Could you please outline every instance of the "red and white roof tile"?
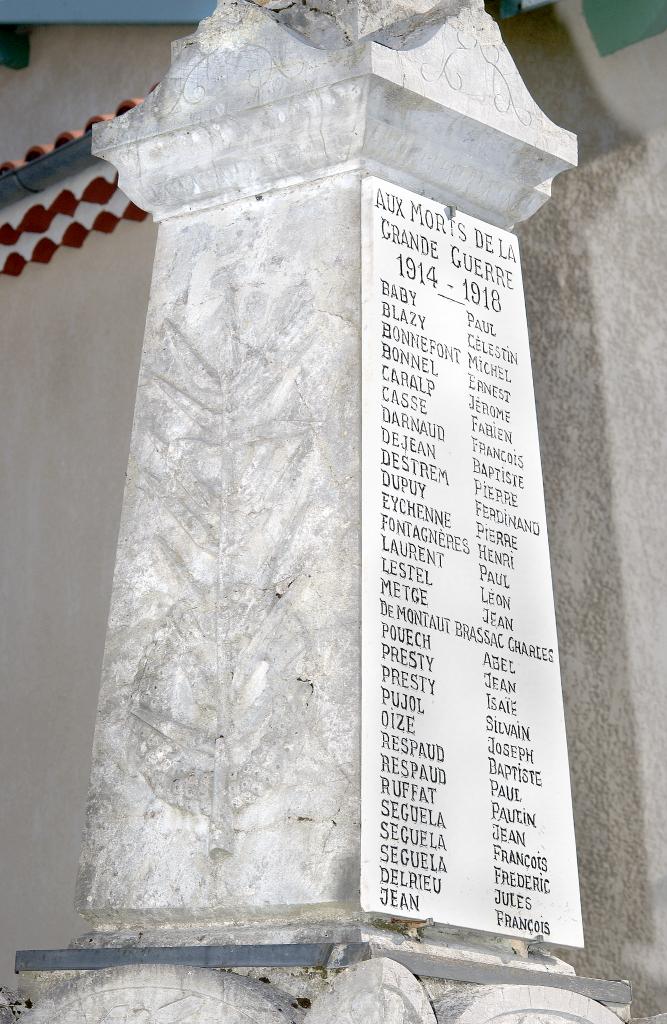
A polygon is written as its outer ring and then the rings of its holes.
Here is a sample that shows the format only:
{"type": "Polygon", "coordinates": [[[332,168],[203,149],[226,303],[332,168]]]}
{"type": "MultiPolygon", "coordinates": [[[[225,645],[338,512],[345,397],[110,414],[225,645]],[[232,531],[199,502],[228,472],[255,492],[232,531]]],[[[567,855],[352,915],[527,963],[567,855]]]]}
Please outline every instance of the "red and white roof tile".
{"type": "MultiPolygon", "coordinates": [[[[148,214],[130,201],[118,187],[116,170],[109,164],[100,160],[89,167],[34,195],[28,196],[0,210],[0,274],[18,276],[28,263],[48,263],[60,246],[80,248],[91,231],[110,233],[121,220],[143,221],[148,214]]],[[[52,145],[33,146],[27,152],[23,161],[8,161],[0,166],[0,174],[16,169],[73,139],[79,137],[94,123],[121,115],[139,104],[141,100],[125,100],[113,114],[97,115],[89,120],[85,128],[79,131],[61,133],[52,145]]]]}

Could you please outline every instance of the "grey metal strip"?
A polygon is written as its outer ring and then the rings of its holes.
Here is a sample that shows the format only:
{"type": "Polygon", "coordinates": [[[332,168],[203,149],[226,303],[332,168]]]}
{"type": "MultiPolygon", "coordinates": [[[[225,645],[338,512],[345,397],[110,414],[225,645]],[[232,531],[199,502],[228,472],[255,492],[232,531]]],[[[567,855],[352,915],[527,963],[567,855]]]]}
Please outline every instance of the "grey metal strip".
{"type": "Polygon", "coordinates": [[[492,964],[468,963],[377,946],[373,950],[369,943],[360,941],[343,943],[290,943],[249,945],[97,948],[38,950],[21,950],[16,953],[15,973],[30,971],[95,970],[111,967],[143,964],[187,966],[206,968],[235,968],[316,967],[337,970],[367,960],[373,955],[387,957],[401,964],[417,976],[486,985],[531,985],[551,987],[578,993],[599,1002],[620,1005],[630,1004],[632,997],[631,985],[626,981],[607,981],[492,964]]]}
{"type": "Polygon", "coordinates": [[[92,155],[91,150],[92,133],[90,129],[79,138],[66,143],[54,150],[27,163],[12,171],[4,172],[0,177],[0,209],[30,195],[36,195],[48,187],[73,175],[97,162],[98,158],[92,155]]]}
{"type": "Polygon", "coordinates": [[[575,992],[602,1003],[629,1004],[632,998],[631,984],[626,981],[606,981],[570,975],[490,964],[466,963],[396,950],[386,950],[375,947],[375,955],[384,955],[403,965],[415,975],[453,981],[498,985],[504,984],[545,986],[575,992]]]}
{"type": "Polygon", "coordinates": [[[338,943],[325,942],[321,943],[201,946],[98,948],[35,950],[18,950],[15,959],[15,972],[74,970],[96,970],[111,967],[142,964],[187,966],[207,968],[282,967],[316,967],[337,969],[352,965],[370,957],[370,946],[364,942],[338,943]]]}

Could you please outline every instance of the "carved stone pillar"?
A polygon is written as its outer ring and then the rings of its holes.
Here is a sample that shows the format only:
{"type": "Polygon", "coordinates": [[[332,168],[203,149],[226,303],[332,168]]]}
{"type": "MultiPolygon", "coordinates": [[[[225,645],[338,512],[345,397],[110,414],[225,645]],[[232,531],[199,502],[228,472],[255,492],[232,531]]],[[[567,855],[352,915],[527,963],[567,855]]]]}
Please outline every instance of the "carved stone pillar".
{"type": "Polygon", "coordinates": [[[125,193],[161,222],[142,361],[106,648],[78,897],[80,913],[102,927],[117,926],[359,918],[360,522],[360,181],[370,172],[506,227],[528,216],[547,199],[552,176],[575,162],[575,138],[548,121],[529,96],[482,3],[446,2],[423,18],[403,5],[336,7],[333,17],[306,6],[268,12],[244,0],[226,0],[192,37],[177,44],[171,69],[143,105],[122,119],[96,128],[95,149],[118,168],[125,193]]]}
{"type": "MultiPolygon", "coordinates": [[[[422,953],[497,968],[573,972],[544,952],[528,953],[524,944],[427,930],[421,943],[408,925],[398,934],[361,912],[359,901],[361,254],[361,182],[370,173],[506,228],[529,216],[548,199],[551,178],[577,161],[575,139],[549,121],[530,98],[481,0],[442,0],[432,7],[409,0],[256,5],[245,0],[224,0],[193,36],[176,45],[169,73],[140,108],[95,130],[95,150],[118,168],[122,189],[160,222],[107,636],[77,908],[96,928],[84,948],[298,940],[337,942],[362,937],[373,960],[337,973],[272,969],[259,973],[283,992],[247,978],[175,966],[120,967],[45,983],[33,1021],[127,1021],[301,1021],[306,1010],[316,1024],[335,1019],[447,1024],[469,1007],[451,1008],[451,983],[421,982],[392,958],[422,953]]],[[[570,1014],[563,992],[547,1014],[613,1024],[612,1011],[577,1004],[570,1014]]],[[[507,1013],[538,1018],[528,987],[507,1013]]],[[[478,1020],[495,1016],[484,1002],[478,1020]]]]}

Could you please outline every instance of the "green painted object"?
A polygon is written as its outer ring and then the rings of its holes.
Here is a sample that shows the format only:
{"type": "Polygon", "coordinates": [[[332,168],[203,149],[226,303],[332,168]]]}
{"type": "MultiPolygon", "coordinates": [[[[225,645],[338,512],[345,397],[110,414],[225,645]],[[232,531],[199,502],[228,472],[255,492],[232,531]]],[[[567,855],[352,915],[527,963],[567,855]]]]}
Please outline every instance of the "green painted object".
{"type": "Polygon", "coordinates": [[[639,41],[657,34],[667,29],[667,0],[583,0],[583,11],[599,52],[603,57],[639,41]]]}
{"type": "Polygon", "coordinates": [[[545,5],[556,0],[501,0],[500,7],[500,14],[501,18],[508,18],[516,15],[545,5]]]}
{"type": "Polygon", "coordinates": [[[28,33],[18,32],[15,27],[0,27],[0,64],[12,69],[18,70],[28,66],[30,49],[28,33]]]}

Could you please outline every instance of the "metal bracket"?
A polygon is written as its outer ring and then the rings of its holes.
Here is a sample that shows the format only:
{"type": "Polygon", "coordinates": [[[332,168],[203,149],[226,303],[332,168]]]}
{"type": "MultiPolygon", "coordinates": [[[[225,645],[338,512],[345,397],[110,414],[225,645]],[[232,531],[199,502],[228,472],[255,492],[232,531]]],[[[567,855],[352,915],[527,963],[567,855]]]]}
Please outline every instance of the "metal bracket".
{"type": "Polygon", "coordinates": [[[631,985],[626,981],[608,981],[500,964],[488,964],[457,960],[363,941],[240,945],[149,947],[95,947],[43,950],[20,950],[16,953],[15,972],[97,970],[105,968],[142,964],[184,966],[213,969],[302,967],[339,970],[375,957],[386,957],[403,965],[416,976],[485,985],[536,985],[574,992],[605,1004],[628,1005],[632,999],[631,985]]]}
{"type": "Polygon", "coordinates": [[[331,969],[340,969],[370,958],[372,952],[367,942],[324,943],[289,943],[249,945],[146,947],[106,947],[41,950],[18,950],[15,959],[15,973],[30,971],[91,970],[139,964],[187,966],[205,968],[250,968],[305,967],[331,969]]]}

